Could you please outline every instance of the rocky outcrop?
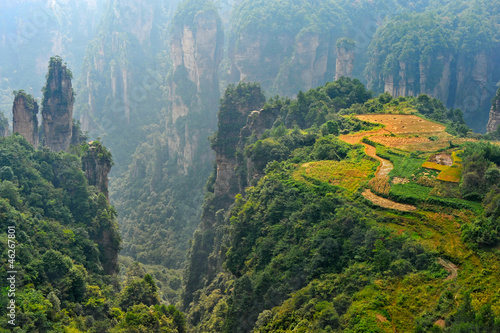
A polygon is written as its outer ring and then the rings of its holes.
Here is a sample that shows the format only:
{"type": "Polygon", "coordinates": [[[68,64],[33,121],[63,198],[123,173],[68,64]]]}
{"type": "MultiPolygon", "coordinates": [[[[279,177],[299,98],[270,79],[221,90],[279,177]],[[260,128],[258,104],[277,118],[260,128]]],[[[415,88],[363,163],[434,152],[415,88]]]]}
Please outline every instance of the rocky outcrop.
{"type": "Polygon", "coordinates": [[[351,77],[354,69],[354,64],[355,52],[354,48],[355,44],[354,41],[342,38],[337,41],[336,46],[336,55],[337,53],[336,62],[336,68],[334,80],[338,80],[341,76],[347,77],[351,77]]]}
{"type": "MultiPolygon", "coordinates": [[[[270,77],[269,80],[275,80],[269,88],[264,84],[263,87],[281,95],[289,96],[293,96],[300,90],[308,90],[323,84],[327,80],[335,61],[335,51],[333,46],[332,39],[328,34],[315,32],[308,32],[297,35],[291,49],[293,54],[287,59],[287,54],[277,54],[275,60],[282,61],[278,65],[279,71],[275,77],[270,77]],[[286,58],[281,59],[282,55],[286,58]]],[[[261,70],[251,74],[254,75],[268,75],[261,70]]],[[[268,55],[259,60],[265,63],[270,56],[268,55]]],[[[287,38],[282,41],[286,44],[287,38]]],[[[271,61],[270,66],[274,66],[271,61]]],[[[245,64],[244,59],[241,63],[245,64]]],[[[255,77],[256,81],[260,78],[255,77]]]]}
{"type": "Polygon", "coordinates": [[[410,62],[398,61],[395,66],[395,70],[390,74],[383,76],[384,87],[384,91],[395,97],[404,96],[416,96],[420,94],[427,94],[433,97],[438,98],[446,102],[450,93],[451,68],[454,57],[448,53],[447,55],[440,55],[436,57],[426,57],[418,63],[418,66],[410,62]]]}
{"type": "Polygon", "coordinates": [[[488,123],[487,126],[487,132],[493,132],[497,130],[500,124],[500,87],[497,91],[496,97],[494,98],[493,103],[490,110],[488,123]]]}
{"type": "Polygon", "coordinates": [[[84,172],[89,184],[97,187],[99,191],[105,195],[109,201],[108,188],[108,175],[111,171],[112,163],[111,155],[101,143],[97,141],[92,142],[89,142],[88,147],[82,158],[82,163],[84,172]]]}
{"type": "Polygon", "coordinates": [[[23,91],[15,92],[15,97],[13,105],[13,131],[20,134],[31,144],[36,148],[38,147],[39,136],[38,133],[38,120],[37,116],[38,112],[38,105],[33,96],[27,94],[23,91]]]}
{"type": "MultiPolygon", "coordinates": [[[[336,72],[336,41],[346,33],[340,29],[340,22],[347,20],[344,11],[334,6],[331,2],[310,3],[306,1],[300,4],[292,1],[261,1],[257,3],[249,1],[243,1],[233,12],[233,24],[228,45],[228,81],[237,82],[244,80],[248,82],[259,82],[265,91],[272,95],[276,94],[292,97],[296,95],[299,90],[305,91],[323,84],[333,79],[336,72]],[[326,11],[330,15],[323,15],[326,11]]],[[[345,64],[347,73],[350,64],[345,64]]]]}
{"type": "MultiPolygon", "coordinates": [[[[247,123],[245,127],[243,127],[240,133],[240,140],[238,144],[241,149],[243,149],[248,138],[252,136],[257,140],[261,138],[265,130],[270,129],[279,117],[280,110],[269,108],[251,112],[247,119],[247,123]]],[[[246,173],[246,180],[240,179],[239,193],[245,193],[245,186],[250,185],[252,186],[264,175],[263,170],[255,167],[254,164],[250,158],[245,158],[245,161],[241,161],[239,162],[245,165],[246,173]]]]}
{"type": "Polygon", "coordinates": [[[70,145],[73,133],[73,112],[74,94],[71,81],[72,75],[60,57],[53,57],[50,61],[46,84],[43,90],[42,112],[44,136],[44,145],[55,151],[67,151],[70,145]]]}
{"type": "Polygon", "coordinates": [[[272,117],[268,117],[267,112],[259,111],[265,102],[265,98],[259,86],[255,84],[241,83],[237,86],[229,86],[222,99],[218,117],[218,130],[212,140],[212,147],[216,155],[216,177],[214,183],[206,186],[212,188],[213,194],[207,200],[202,213],[201,231],[204,236],[195,240],[192,250],[191,260],[188,264],[191,268],[187,277],[185,292],[182,300],[186,308],[193,299],[193,292],[203,286],[204,281],[210,281],[214,278],[214,274],[221,268],[222,263],[218,254],[212,255],[220,250],[220,242],[214,239],[218,220],[234,201],[235,195],[240,192],[242,180],[246,182],[246,174],[238,171],[244,170],[246,162],[238,156],[237,151],[245,141],[248,135],[261,133],[261,126],[270,122],[272,117]]]}

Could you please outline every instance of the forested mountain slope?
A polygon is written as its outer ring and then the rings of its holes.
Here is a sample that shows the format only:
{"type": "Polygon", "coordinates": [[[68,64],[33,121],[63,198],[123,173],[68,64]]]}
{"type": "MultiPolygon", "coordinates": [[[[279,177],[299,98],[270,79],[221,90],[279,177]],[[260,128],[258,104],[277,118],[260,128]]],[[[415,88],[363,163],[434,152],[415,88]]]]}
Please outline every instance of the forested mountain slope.
{"type": "MultiPolygon", "coordinates": [[[[117,137],[127,136],[117,145],[111,144],[112,151],[126,149],[127,153],[118,152],[117,162],[129,164],[128,171],[112,182],[112,200],[123,214],[120,219],[124,234],[124,254],[142,262],[150,264],[167,263],[168,268],[178,268],[182,266],[185,251],[184,240],[188,238],[199,219],[202,200],[201,187],[209,173],[214,156],[204,138],[215,129],[215,117],[219,88],[242,79],[261,83],[266,97],[278,93],[285,96],[294,96],[300,91],[315,87],[342,75],[350,75],[370,83],[369,87],[380,94],[386,90],[384,65],[396,63],[390,59],[420,59],[423,51],[431,59],[438,59],[432,66],[440,67],[441,44],[460,49],[466,48],[466,40],[457,37],[454,26],[464,35],[468,33],[464,29],[474,22],[481,22],[478,32],[484,28],[491,32],[484,37],[494,49],[497,30],[494,21],[495,15],[486,2],[468,2],[455,6],[445,1],[408,3],[392,2],[357,2],[325,1],[320,9],[311,2],[265,2],[243,1],[234,3],[231,22],[225,31],[211,1],[187,0],[180,3],[173,19],[163,38],[169,41],[164,53],[172,62],[166,67],[158,67],[159,78],[170,68],[160,92],[153,90],[147,94],[163,94],[160,99],[149,98],[137,104],[140,119],[124,129],[118,125],[117,137]],[[136,125],[153,121],[145,119],[155,112],[164,98],[164,112],[158,114],[154,125],[140,127],[136,125]],[[463,14],[446,29],[442,20],[448,13],[463,14]],[[421,42],[410,49],[415,24],[421,32],[421,42]],[[431,37],[443,29],[455,35],[449,40],[431,37]],[[400,21],[407,17],[411,19],[404,28],[395,31],[400,21]],[[137,142],[142,142],[137,147],[134,159],[128,157],[137,142]],[[407,39],[405,52],[398,51],[407,39]],[[162,236],[146,237],[152,232],[162,236]],[[167,239],[161,245],[157,245],[159,239],[167,239]],[[172,237],[175,233],[187,236],[172,237]],[[130,135],[140,133],[140,137],[130,135]]],[[[488,115],[491,84],[500,77],[495,74],[495,59],[491,57],[488,83],[482,77],[475,81],[477,70],[456,72],[462,83],[451,76],[446,78],[446,89],[454,91],[453,95],[462,98],[465,91],[469,92],[481,87],[480,103],[475,110],[476,117],[465,107],[464,119],[483,131],[488,115]]],[[[417,95],[421,92],[440,98],[449,107],[463,107],[462,102],[455,102],[450,94],[440,95],[440,81],[433,78],[440,71],[430,67],[418,81],[418,85],[401,93],[394,90],[388,92],[397,95],[417,95]]],[[[124,118],[123,108],[118,108],[116,113],[102,113],[124,118]]],[[[460,67],[471,68],[476,65],[462,61],[460,67]]],[[[399,69],[397,73],[409,78],[413,76],[399,69]]],[[[114,116],[108,124],[120,124],[122,120],[114,121],[114,116]]],[[[120,97],[119,77],[116,94],[120,97]]],[[[110,98],[108,104],[117,99],[110,98]]]]}
{"type": "Polygon", "coordinates": [[[219,128],[211,143],[217,155],[217,171],[208,182],[200,230],[195,234],[186,275],[183,302],[193,332],[272,332],[281,331],[320,332],[340,331],[353,332],[422,332],[430,330],[455,332],[477,328],[482,332],[498,331],[498,271],[489,267],[498,263],[499,223],[497,215],[500,147],[471,137],[459,110],[446,109],[443,103],[425,96],[392,99],[387,93],[374,100],[357,80],[343,79],[298,95],[297,100],[271,99],[260,110],[251,104],[260,99],[259,87],[251,84],[230,86],[223,97],[219,114],[219,128]],[[372,154],[391,163],[394,168],[383,178],[376,169],[380,162],[372,154]],[[414,206],[414,210],[407,211],[396,205],[384,208],[380,204],[380,198],[390,202],[414,206]],[[364,196],[367,188],[374,196],[364,196]]]}
{"type": "Polygon", "coordinates": [[[132,275],[122,291],[116,277],[118,271],[117,258],[120,241],[116,219],[116,211],[108,202],[104,194],[88,183],[81,165],[89,165],[85,161],[92,158],[101,159],[110,158],[109,153],[102,145],[96,143],[90,149],[85,142],[74,154],[52,152],[46,148],[36,151],[20,134],[0,139],[0,215],[2,251],[2,266],[0,272],[2,279],[1,310],[2,318],[0,322],[2,332],[10,332],[14,326],[18,332],[132,332],[151,332],[161,327],[172,332],[184,332],[183,316],[173,307],[160,306],[156,284],[149,275],[139,277],[132,275]],[[15,318],[7,316],[10,311],[7,306],[11,300],[15,300],[15,318]],[[12,271],[16,271],[14,286],[6,277],[12,277],[12,271]],[[98,149],[100,155],[92,155],[91,149],[98,149]]]}

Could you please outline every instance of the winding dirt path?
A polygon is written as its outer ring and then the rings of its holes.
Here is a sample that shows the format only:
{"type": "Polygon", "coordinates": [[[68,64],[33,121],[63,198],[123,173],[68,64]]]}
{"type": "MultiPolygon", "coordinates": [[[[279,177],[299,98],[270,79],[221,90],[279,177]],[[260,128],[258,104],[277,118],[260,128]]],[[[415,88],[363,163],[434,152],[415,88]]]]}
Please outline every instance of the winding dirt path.
{"type": "Polygon", "coordinates": [[[370,145],[363,142],[359,142],[365,146],[365,153],[369,156],[376,159],[376,160],[380,162],[380,164],[378,168],[377,169],[375,176],[379,178],[387,177],[389,173],[393,170],[394,167],[392,163],[388,160],[382,158],[377,155],[376,154],[376,149],[375,147],[370,145]]]}
{"type": "Polygon", "coordinates": [[[365,189],[365,191],[361,193],[366,199],[370,201],[374,204],[381,207],[385,208],[398,210],[407,212],[414,211],[417,209],[415,206],[405,204],[401,204],[379,196],[375,194],[369,189],[365,189]]]}
{"type": "Polygon", "coordinates": [[[444,269],[450,273],[450,274],[445,280],[445,281],[448,280],[456,279],[456,278],[458,274],[458,267],[454,264],[441,258],[438,258],[438,264],[440,264],[444,269]]]}
{"type": "MultiPolygon", "coordinates": [[[[365,148],[365,153],[369,156],[380,162],[380,164],[375,174],[375,178],[386,178],[393,169],[394,167],[390,161],[377,156],[375,147],[361,141],[366,136],[370,135],[383,134],[387,132],[385,129],[380,129],[382,130],[369,132],[352,134],[353,135],[344,135],[340,136],[340,140],[352,144],[361,143],[365,148]]],[[[408,212],[418,209],[414,206],[405,204],[401,204],[374,194],[370,189],[366,189],[362,194],[369,201],[378,206],[385,208],[408,212]]]]}

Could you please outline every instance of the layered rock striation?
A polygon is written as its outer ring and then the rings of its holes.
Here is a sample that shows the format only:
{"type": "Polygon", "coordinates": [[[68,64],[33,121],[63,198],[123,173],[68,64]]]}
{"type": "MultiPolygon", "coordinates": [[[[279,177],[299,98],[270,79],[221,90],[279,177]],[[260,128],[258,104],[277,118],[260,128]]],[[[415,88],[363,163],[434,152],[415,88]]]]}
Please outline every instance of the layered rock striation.
{"type": "Polygon", "coordinates": [[[36,148],[38,147],[39,140],[38,127],[38,120],[37,115],[39,110],[37,102],[31,95],[27,94],[23,91],[15,92],[15,98],[13,104],[13,129],[14,133],[18,133],[23,136],[26,140],[36,148]]]}
{"type": "Polygon", "coordinates": [[[221,22],[215,7],[207,7],[207,9],[196,12],[186,12],[182,7],[174,18],[174,22],[170,44],[170,53],[172,60],[172,71],[168,81],[168,92],[171,105],[166,124],[166,130],[168,134],[168,154],[170,158],[176,158],[180,174],[187,174],[189,167],[200,162],[209,163],[213,158],[205,138],[215,129],[219,96],[219,88],[218,69],[223,57],[223,35],[221,22]]]}
{"type": "Polygon", "coordinates": [[[60,57],[54,57],[50,59],[49,67],[49,71],[47,75],[47,81],[43,91],[42,114],[43,122],[44,140],[43,144],[54,151],[67,151],[70,145],[73,134],[73,112],[74,94],[71,81],[72,77],[71,71],[65,65],[60,57]]]}

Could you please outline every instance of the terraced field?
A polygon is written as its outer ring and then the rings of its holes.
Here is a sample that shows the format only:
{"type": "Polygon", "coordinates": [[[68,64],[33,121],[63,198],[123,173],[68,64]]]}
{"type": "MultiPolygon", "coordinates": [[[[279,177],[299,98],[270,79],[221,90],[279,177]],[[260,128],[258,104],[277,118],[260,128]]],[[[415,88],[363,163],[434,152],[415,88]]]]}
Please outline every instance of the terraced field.
{"type": "Polygon", "coordinates": [[[361,115],[355,116],[361,120],[381,124],[386,127],[375,131],[361,132],[340,136],[341,140],[351,144],[361,144],[365,146],[365,153],[380,163],[375,176],[370,182],[371,191],[367,189],[361,194],[374,204],[382,207],[402,211],[411,211],[416,210],[416,206],[398,200],[407,200],[424,202],[428,200],[446,201],[460,206],[459,200],[434,197],[430,198],[431,189],[415,184],[420,182],[426,186],[433,187],[440,182],[459,182],[462,170],[459,158],[456,151],[431,155],[423,153],[446,149],[450,144],[450,139],[457,139],[444,131],[446,126],[412,115],[376,114],[374,115],[361,115]],[[425,172],[424,167],[441,171],[437,177],[425,172]],[[422,152],[420,158],[412,158],[408,155],[417,151],[422,152]],[[398,169],[393,171],[394,167],[389,158],[398,160],[398,169]],[[392,192],[390,181],[392,177],[392,184],[397,184],[392,192]],[[422,164],[422,158],[429,160],[422,164]],[[379,150],[383,151],[384,155],[380,156],[379,150]],[[392,152],[388,156],[387,152],[392,152]],[[376,148],[377,144],[381,145],[376,148]]]}

